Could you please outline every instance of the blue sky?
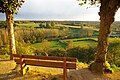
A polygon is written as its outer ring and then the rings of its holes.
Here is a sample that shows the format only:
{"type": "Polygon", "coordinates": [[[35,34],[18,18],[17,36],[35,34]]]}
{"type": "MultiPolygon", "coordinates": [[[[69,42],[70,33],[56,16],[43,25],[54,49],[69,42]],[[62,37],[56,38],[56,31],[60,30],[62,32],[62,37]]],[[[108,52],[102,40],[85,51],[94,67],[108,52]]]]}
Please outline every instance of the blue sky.
{"type": "MultiPolygon", "coordinates": [[[[25,19],[30,20],[72,20],[87,21],[98,21],[99,19],[98,13],[99,11],[99,7],[93,7],[86,9],[86,7],[85,6],[81,6],[77,5],[79,4],[77,0],[26,0],[26,2],[25,2],[17,15],[15,15],[15,19],[19,19],[20,20],[22,19],[27,20],[25,19]]],[[[117,18],[115,19],[120,21],[120,9],[118,13],[117,11],[116,17],[117,18]]],[[[0,19],[5,19],[5,16],[2,14],[0,14],[0,19]]]]}

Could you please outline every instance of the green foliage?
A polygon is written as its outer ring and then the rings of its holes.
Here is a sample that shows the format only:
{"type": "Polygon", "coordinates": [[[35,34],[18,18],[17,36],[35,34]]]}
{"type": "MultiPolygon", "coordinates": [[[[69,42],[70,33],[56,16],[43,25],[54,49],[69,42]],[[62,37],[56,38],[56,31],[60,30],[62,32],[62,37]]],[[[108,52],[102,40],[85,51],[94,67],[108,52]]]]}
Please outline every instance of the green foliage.
{"type": "Polygon", "coordinates": [[[39,49],[34,50],[34,55],[41,56],[46,56],[46,54],[41,48],[39,49]]]}
{"type": "Polygon", "coordinates": [[[66,50],[70,49],[74,47],[73,45],[74,45],[72,40],[68,41],[66,49],[68,49],[66,50]]]}
{"type": "Polygon", "coordinates": [[[6,22],[4,21],[0,21],[0,28],[6,28],[7,26],[6,27],[6,22]]]}
{"type": "Polygon", "coordinates": [[[59,78],[55,77],[54,77],[50,80],[61,80],[59,78]]]}
{"type": "Polygon", "coordinates": [[[27,43],[32,43],[41,42],[43,38],[44,40],[45,36],[44,38],[44,32],[40,31],[41,30],[29,29],[19,29],[15,31],[15,34],[16,40],[22,42],[20,41],[27,43]]]}
{"type": "Polygon", "coordinates": [[[66,50],[64,49],[58,48],[60,49],[53,49],[49,51],[49,56],[57,56],[62,57],[66,56],[66,50]]]}
{"type": "Polygon", "coordinates": [[[120,66],[120,42],[119,41],[115,41],[111,43],[110,44],[108,48],[108,53],[107,57],[108,61],[112,64],[114,64],[118,66],[120,66]]]}
{"type": "Polygon", "coordinates": [[[30,54],[30,55],[34,54],[34,48],[29,45],[25,43],[17,42],[16,40],[16,48],[17,54],[30,54]]]}
{"type": "Polygon", "coordinates": [[[50,42],[46,40],[43,40],[41,44],[43,51],[48,52],[48,51],[50,48],[50,42]]]}
{"type": "Polygon", "coordinates": [[[46,40],[43,40],[41,43],[42,48],[41,46],[39,49],[35,50],[35,55],[41,55],[48,56],[48,53],[50,49],[50,42],[46,40]]]}
{"type": "Polygon", "coordinates": [[[82,5],[87,4],[92,5],[100,3],[100,0],[77,0],[81,3],[78,5],[82,5]]]}
{"type": "Polygon", "coordinates": [[[1,60],[2,59],[9,60],[10,58],[11,57],[7,54],[3,54],[5,55],[0,55],[1,60]]]}
{"type": "Polygon", "coordinates": [[[31,43],[41,42],[45,39],[50,39],[48,40],[57,39],[59,35],[59,33],[58,29],[16,29],[15,34],[16,40],[21,42],[22,40],[22,42],[31,43]]]}
{"type": "Polygon", "coordinates": [[[0,54],[4,55],[5,54],[9,54],[9,45],[4,45],[0,47],[0,54]]]}
{"type": "Polygon", "coordinates": [[[46,24],[44,23],[40,23],[39,26],[41,28],[45,28],[46,26],[46,24]]]}
{"type": "Polygon", "coordinates": [[[53,22],[41,22],[39,25],[40,28],[46,28],[50,29],[51,28],[55,28],[55,23],[53,22]]]}
{"type": "Polygon", "coordinates": [[[78,47],[80,46],[76,47],[75,47],[71,49],[67,50],[67,56],[70,57],[76,57],[79,61],[84,62],[90,63],[89,62],[94,60],[94,58],[95,48],[90,46],[82,47],[78,47]]]}
{"type": "Polygon", "coordinates": [[[114,71],[120,71],[120,67],[117,67],[114,63],[112,66],[111,64],[111,69],[114,71]]]}
{"type": "Polygon", "coordinates": [[[30,28],[36,28],[34,27],[38,26],[38,24],[33,22],[18,22],[20,23],[15,22],[17,28],[23,28],[21,29],[25,28],[23,29],[30,28]]]}
{"type": "Polygon", "coordinates": [[[5,13],[7,11],[13,14],[16,13],[17,9],[18,11],[19,9],[24,2],[24,0],[0,0],[0,12],[5,13]]]}
{"type": "Polygon", "coordinates": [[[56,25],[55,22],[52,21],[51,23],[51,27],[54,28],[55,28],[56,25]]]}

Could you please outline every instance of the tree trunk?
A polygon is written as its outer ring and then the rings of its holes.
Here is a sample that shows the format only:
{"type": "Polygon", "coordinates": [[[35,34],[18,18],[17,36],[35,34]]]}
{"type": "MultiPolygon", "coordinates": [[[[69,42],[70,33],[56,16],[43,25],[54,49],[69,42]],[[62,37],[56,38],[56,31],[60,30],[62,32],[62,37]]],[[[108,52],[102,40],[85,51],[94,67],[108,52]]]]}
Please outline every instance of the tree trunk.
{"type": "Polygon", "coordinates": [[[97,51],[95,57],[95,59],[94,64],[93,62],[90,66],[90,69],[95,72],[104,73],[104,71],[106,67],[105,65],[107,52],[108,46],[108,37],[110,33],[110,27],[111,25],[114,21],[115,12],[117,11],[117,5],[115,4],[118,2],[115,1],[115,0],[114,1],[115,2],[116,2],[116,3],[114,3],[112,3],[110,2],[114,0],[104,0],[101,0],[100,13],[99,12],[100,18],[100,27],[98,40],[97,51]]]}
{"type": "Polygon", "coordinates": [[[10,60],[14,59],[13,58],[13,55],[11,54],[16,54],[15,42],[14,31],[13,22],[14,24],[13,18],[13,14],[11,12],[7,11],[6,12],[6,19],[8,31],[9,43],[10,56],[10,60]]]}

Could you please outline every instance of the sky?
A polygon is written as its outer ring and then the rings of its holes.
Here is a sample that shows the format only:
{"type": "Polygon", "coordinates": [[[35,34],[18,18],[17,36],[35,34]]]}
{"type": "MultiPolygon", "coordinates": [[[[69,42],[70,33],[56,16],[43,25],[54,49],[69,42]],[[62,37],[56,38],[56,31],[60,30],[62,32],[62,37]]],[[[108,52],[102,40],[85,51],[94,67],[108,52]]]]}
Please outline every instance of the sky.
{"type": "MultiPolygon", "coordinates": [[[[15,15],[15,20],[70,20],[85,21],[99,21],[99,17],[98,13],[99,11],[99,7],[95,7],[95,6],[93,7],[89,6],[90,8],[85,7],[87,6],[83,6],[77,5],[80,3],[76,0],[26,0],[24,4],[22,6],[17,15],[15,15]]],[[[115,18],[116,21],[120,21],[120,10],[119,9],[116,15],[115,18]]],[[[0,18],[1,20],[5,20],[5,15],[1,13],[0,14],[0,18]]]]}

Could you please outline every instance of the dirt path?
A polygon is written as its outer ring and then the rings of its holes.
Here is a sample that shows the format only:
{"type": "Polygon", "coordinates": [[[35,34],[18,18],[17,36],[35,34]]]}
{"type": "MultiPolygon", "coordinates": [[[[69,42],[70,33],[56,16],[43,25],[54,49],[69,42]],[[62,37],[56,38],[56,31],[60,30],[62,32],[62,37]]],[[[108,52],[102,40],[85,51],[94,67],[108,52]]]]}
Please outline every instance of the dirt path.
{"type": "MultiPolygon", "coordinates": [[[[62,69],[50,68],[40,67],[30,66],[30,70],[28,71],[26,75],[22,76],[20,75],[18,71],[14,71],[12,70],[15,66],[15,62],[13,61],[2,61],[4,60],[0,61],[0,80],[53,80],[51,79],[56,80],[62,80],[62,69]]],[[[83,68],[86,66],[84,66],[80,64],[79,63],[78,68],[77,70],[68,70],[68,80],[120,80],[120,72],[115,73],[113,74],[108,74],[103,76],[103,75],[94,74],[86,68],[83,68]]]]}

